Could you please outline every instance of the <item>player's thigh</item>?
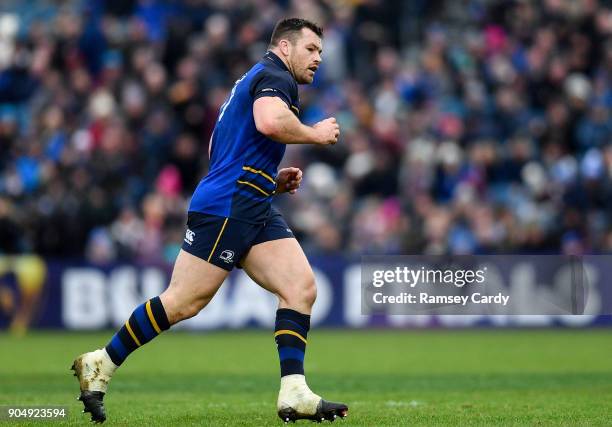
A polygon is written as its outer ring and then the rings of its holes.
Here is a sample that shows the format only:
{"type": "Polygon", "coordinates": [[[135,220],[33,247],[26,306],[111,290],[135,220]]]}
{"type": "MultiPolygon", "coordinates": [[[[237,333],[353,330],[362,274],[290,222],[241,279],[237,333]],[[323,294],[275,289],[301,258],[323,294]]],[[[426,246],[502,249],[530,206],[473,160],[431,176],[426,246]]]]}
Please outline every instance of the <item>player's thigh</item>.
{"type": "MultiPolygon", "coordinates": [[[[313,271],[301,247],[295,238],[284,238],[262,242],[255,245],[251,248],[242,262],[243,269],[254,281],[265,289],[282,297],[292,298],[292,293],[315,292],[313,271]]],[[[311,294],[312,299],[316,296],[311,294]]]]}
{"type": "Polygon", "coordinates": [[[185,317],[190,317],[194,315],[211,300],[229,273],[228,271],[210,263],[181,249],[175,263],[169,286],[160,298],[170,318],[172,324],[174,320],[179,320],[185,317]]]}
{"type": "Polygon", "coordinates": [[[183,294],[187,297],[192,296],[197,298],[210,296],[216,292],[230,272],[210,263],[181,249],[175,263],[168,290],[177,294],[183,294]]]}

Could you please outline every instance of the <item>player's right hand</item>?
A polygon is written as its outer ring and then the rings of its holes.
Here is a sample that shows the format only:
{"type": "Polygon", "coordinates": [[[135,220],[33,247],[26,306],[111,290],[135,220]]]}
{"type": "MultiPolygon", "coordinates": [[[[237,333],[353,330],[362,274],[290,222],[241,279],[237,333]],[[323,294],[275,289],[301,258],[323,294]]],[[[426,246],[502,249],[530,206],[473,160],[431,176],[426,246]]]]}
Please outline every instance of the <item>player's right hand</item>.
{"type": "Polygon", "coordinates": [[[317,123],[312,127],[315,129],[317,142],[322,145],[332,145],[337,142],[340,131],[339,126],[335,118],[331,117],[317,123]]]}

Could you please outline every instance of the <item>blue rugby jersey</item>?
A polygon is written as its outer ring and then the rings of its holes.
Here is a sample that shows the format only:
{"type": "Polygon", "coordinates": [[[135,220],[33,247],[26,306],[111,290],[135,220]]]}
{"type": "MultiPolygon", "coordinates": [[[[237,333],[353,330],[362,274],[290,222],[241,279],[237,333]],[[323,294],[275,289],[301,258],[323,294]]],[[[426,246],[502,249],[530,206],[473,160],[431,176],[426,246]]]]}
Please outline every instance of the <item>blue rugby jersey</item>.
{"type": "Polygon", "coordinates": [[[276,96],[282,99],[295,114],[299,114],[299,104],[297,83],[280,58],[270,51],[263,58],[238,80],[221,108],[211,139],[209,172],[200,182],[192,197],[189,210],[225,217],[229,217],[251,223],[262,223],[268,218],[271,208],[271,201],[274,192],[277,169],[285,152],[285,144],[273,141],[256,130],[253,114],[253,104],[256,99],[266,96],[276,96]]]}

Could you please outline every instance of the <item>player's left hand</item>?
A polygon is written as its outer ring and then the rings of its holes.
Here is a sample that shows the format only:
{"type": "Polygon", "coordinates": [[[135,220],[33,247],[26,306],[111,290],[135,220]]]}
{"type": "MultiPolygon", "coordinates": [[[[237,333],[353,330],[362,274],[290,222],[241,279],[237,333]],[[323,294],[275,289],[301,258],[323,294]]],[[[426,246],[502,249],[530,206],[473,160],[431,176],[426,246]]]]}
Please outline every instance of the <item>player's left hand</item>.
{"type": "Polygon", "coordinates": [[[276,177],[277,188],[276,189],[276,194],[284,193],[287,192],[291,194],[295,194],[300,185],[302,178],[302,171],[298,168],[292,167],[280,169],[276,177]]]}

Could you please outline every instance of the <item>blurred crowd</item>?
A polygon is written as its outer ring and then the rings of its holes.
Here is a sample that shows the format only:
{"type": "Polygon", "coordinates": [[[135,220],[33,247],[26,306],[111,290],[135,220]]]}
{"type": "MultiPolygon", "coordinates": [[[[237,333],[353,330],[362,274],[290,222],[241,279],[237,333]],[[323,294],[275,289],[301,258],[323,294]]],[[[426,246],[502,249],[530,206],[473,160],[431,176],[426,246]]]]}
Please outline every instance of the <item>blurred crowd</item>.
{"type": "Polygon", "coordinates": [[[208,168],[207,148],[217,111],[234,82],[264,54],[276,20],[293,15],[318,21],[325,30],[323,61],[313,85],[300,87],[302,120],[310,124],[332,115],[341,123],[341,141],[333,147],[289,146],[283,165],[302,167],[305,181],[297,195],[279,195],[276,203],[307,251],[314,253],[455,253],[602,253],[612,251],[612,1],[596,0],[317,0],[100,0],[80,1],[38,0],[27,2],[7,0],[0,5],[0,253],[37,253],[54,257],[86,257],[99,263],[115,260],[173,260],[183,240],[187,206],[191,193],[208,168]]]}

